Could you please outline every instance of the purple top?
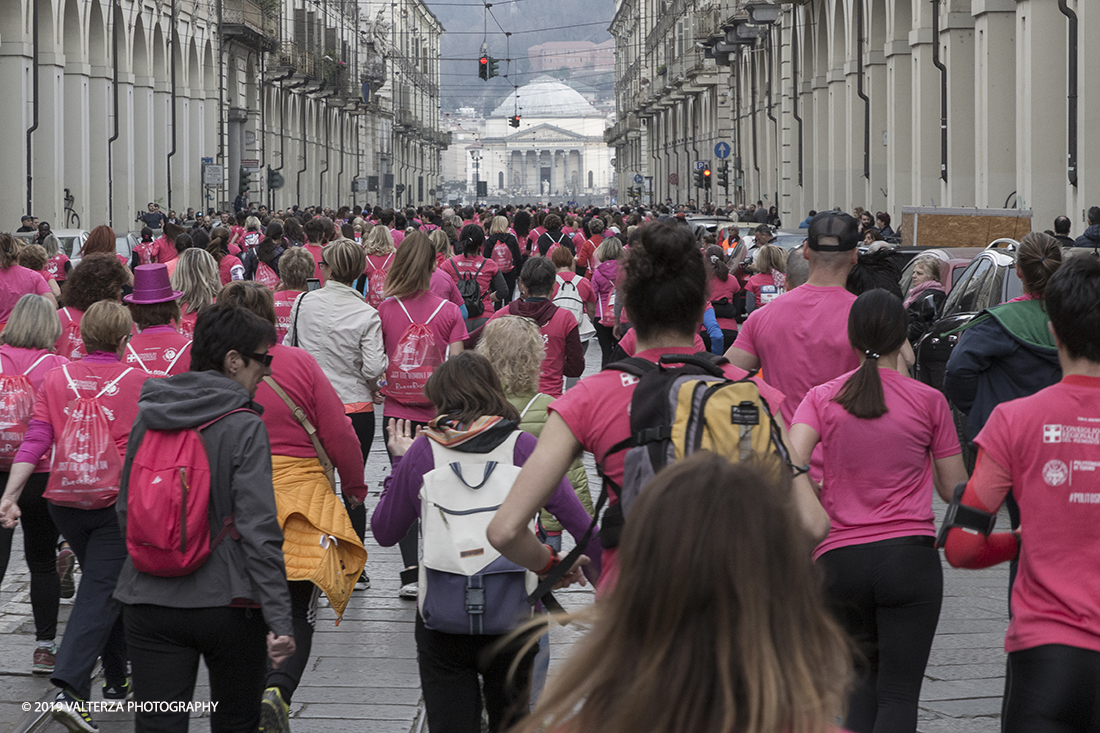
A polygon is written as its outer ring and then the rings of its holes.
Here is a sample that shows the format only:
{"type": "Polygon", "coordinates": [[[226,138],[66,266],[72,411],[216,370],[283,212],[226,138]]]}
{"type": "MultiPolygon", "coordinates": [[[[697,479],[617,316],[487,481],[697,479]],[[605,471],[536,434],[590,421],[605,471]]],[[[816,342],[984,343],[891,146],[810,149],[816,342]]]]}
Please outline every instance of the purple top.
{"type": "MultiPolygon", "coordinates": [[[[426,435],[416,438],[404,457],[394,457],[391,473],[385,478],[383,492],[371,518],[371,530],[377,542],[384,547],[394,546],[403,538],[420,514],[420,493],[424,475],[434,469],[434,457],[426,435]]],[[[577,542],[581,539],[591,522],[591,518],[578,499],[568,479],[563,477],[545,507],[577,542]]],[[[592,560],[583,570],[592,583],[599,576],[602,548],[599,542],[598,532],[594,532],[584,553],[592,560]]],[[[527,433],[522,433],[516,440],[513,458],[515,466],[522,466],[534,450],[538,439],[527,433]]]]}

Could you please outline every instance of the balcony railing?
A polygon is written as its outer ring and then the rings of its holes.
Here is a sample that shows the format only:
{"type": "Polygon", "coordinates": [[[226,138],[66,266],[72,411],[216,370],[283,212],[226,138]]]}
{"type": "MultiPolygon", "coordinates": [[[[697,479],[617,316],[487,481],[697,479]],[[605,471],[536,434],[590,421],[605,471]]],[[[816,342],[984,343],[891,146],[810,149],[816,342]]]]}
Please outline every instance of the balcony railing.
{"type": "Polygon", "coordinates": [[[222,32],[225,37],[234,39],[260,49],[270,51],[277,50],[278,25],[283,3],[272,0],[222,0],[222,32]]]}

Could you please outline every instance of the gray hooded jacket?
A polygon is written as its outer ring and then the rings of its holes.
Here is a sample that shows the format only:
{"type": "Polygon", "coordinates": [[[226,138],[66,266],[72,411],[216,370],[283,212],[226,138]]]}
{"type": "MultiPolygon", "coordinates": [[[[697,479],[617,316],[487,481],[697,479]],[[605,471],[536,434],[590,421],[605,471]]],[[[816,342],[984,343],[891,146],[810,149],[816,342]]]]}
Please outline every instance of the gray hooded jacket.
{"type": "MultiPolygon", "coordinates": [[[[228,537],[214,549],[206,563],[187,576],[159,577],[137,571],[128,557],[119,578],[113,597],[125,604],[148,604],[176,608],[223,607],[246,600],[260,605],[268,627],[278,635],[292,635],[291,608],[282,549],[283,535],[279,525],[272,482],[271,453],[267,429],[258,415],[242,412],[225,417],[202,431],[209,455],[211,473],[210,508],[211,537],[216,536],[225,517],[233,514],[240,541],[228,537]]],[[[252,402],[246,388],[216,371],[202,371],[149,380],[142,386],[138,415],[131,432],[116,506],[122,535],[126,534],[128,481],[132,462],[147,429],[176,429],[200,426],[234,409],[246,408],[259,412],[263,409],[252,402]]]]}

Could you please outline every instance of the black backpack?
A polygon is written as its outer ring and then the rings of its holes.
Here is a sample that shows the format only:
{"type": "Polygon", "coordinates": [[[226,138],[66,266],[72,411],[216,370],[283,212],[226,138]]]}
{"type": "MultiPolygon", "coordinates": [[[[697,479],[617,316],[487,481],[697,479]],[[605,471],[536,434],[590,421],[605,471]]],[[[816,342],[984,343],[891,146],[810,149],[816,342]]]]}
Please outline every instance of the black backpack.
{"type": "Polygon", "coordinates": [[[467,319],[480,317],[484,311],[484,307],[481,289],[477,279],[485,265],[487,259],[483,259],[476,272],[472,275],[460,273],[452,259],[452,267],[458,280],[457,288],[467,309],[467,319]]]}

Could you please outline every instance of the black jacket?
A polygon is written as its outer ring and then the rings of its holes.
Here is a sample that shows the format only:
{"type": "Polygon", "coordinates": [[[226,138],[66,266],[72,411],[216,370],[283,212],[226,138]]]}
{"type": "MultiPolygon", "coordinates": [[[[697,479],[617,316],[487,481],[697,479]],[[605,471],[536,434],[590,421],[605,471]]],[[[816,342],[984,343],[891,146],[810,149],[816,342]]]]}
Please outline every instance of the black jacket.
{"type": "Polygon", "coordinates": [[[1080,247],[1100,247],[1100,224],[1093,224],[1087,228],[1083,234],[1075,240],[1074,245],[1080,247]]]}

